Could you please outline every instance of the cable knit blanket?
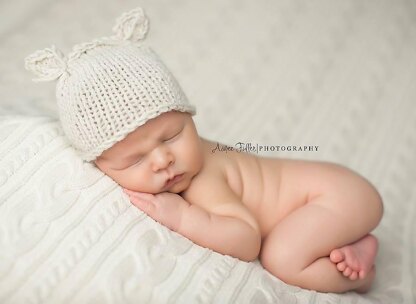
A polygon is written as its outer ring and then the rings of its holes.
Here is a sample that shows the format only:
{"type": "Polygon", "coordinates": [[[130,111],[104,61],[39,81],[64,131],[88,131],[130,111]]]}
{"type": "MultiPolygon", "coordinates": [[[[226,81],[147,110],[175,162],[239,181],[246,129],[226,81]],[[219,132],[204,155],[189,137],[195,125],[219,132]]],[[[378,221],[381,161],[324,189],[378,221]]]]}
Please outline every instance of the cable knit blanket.
{"type": "Polygon", "coordinates": [[[365,304],[416,303],[416,2],[409,0],[350,1],[334,0],[258,0],[199,1],[183,0],[104,1],[60,0],[17,1],[1,2],[0,37],[0,196],[0,303],[286,303],[350,303],[365,304]],[[246,263],[198,246],[155,222],[130,204],[118,185],[90,164],[82,162],[68,144],[57,121],[53,83],[33,84],[23,66],[23,58],[34,51],[54,44],[67,53],[74,44],[109,34],[115,18],[123,12],[140,5],[144,8],[151,21],[149,41],[177,77],[188,97],[197,107],[196,123],[201,136],[231,145],[241,142],[254,147],[258,145],[271,147],[261,153],[270,156],[333,161],[348,166],[368,178],[380,190],[385,206],[384,218],[374,233],[380,240],[380,251],[377,260],[377,275],[373,289],[367,294],[324,294],[287,285],[266,272],[258,262],[246,263]],[[299,151],[304,145],[318,148],[299,151]]]}

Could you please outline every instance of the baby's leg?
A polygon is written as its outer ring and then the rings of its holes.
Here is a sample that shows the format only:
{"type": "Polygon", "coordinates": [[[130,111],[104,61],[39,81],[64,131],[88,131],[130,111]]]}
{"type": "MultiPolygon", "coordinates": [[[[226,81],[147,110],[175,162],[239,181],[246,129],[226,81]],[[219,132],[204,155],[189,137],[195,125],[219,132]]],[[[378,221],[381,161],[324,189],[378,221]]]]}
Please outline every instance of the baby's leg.
{"type": "Polygon", "coordinates": [[[271,273],[285,282],[294,285],[323,292],[345,292],[351,290],[364,292],[368,290],[374,278],[375,270],[371,269],[364,279],[352,280],[341,273],[330,259],[329,255],[333,250],[355,242],[369,233],[380,221],[382,210],[381,203],[378,196],[363,197],[359,202],[355,201],[348,202],[335,195],[320,195],[294,211],[279,222],[264,240],[260,257],[263,266],[271,273]]]}

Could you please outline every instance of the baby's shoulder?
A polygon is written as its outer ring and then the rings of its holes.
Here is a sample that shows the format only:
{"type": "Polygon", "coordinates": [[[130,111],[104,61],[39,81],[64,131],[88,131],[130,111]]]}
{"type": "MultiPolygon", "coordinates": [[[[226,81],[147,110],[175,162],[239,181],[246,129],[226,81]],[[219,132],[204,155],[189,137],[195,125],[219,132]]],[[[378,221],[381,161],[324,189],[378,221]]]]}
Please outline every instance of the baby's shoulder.
{"type": "Polygon", "coordinates": [[[235,165],[232,157],[226,157],[220,154],[216,155],[209,149],[213,146],[207,141],[204,145],[204,163],[201,170],[192,180],[189,186],[181,195],[190,203],[200,205],[204,207],[203,205],[210,204],[210,206],[213,202],[230,201],[237,199],[233,190],[230,186],[229,180],[230,172],[232,172],[235,165]]]}
{"type": "Polygon", "coordinates": [[[202,144],[204,156],[204,160],[206,164],[206,168],[209,173],[213,173],[220,172],[224,174],[228,170],[236,166],[238,161],[239,155],[240,153],[236,152],[236,150],[226,145],[220,143],[202,139],[202,144]]]}
{"type": "Polygon", "coordinates": [[[204,158],[204,163],[202,168],[198,174],[194,176],[189,186],[183,193],[184,198],[189,200],[193,200],[193,198],[199,196],[203,193],[210,191],[215,191],[218,186],[222,184],[227,182],[225,171],[226,170],[219,160],[208,158],[204,158]]]}

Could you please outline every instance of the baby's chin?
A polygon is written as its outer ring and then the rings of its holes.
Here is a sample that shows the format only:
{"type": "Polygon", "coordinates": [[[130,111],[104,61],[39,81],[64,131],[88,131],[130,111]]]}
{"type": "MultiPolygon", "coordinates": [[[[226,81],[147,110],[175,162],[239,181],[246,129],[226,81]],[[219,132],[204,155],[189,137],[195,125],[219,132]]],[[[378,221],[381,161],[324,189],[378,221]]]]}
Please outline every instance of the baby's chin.
{"type": "Polygon", "coordinates": [[[167,190],[161,189],[157,190],[151,189],[153,190],[138,187],[130,188],[125,188],[131,191],[143,193],[147,193],[155,195],[158,194],[162,193],[167,192],[178,194],[184,191],[186,189],[182,190],[180,189],[182,188],[176,188],[172,187],[171,189],[165,189],[167,190]]]}
{"type": "Polygon", "coordinates": [[[187,190],[190,184],[191,183],[187,180],[182,180],[182,181],[174,185],[168,189],[167,188],[167,192],[169,192],[179,194],[187,190]]]}

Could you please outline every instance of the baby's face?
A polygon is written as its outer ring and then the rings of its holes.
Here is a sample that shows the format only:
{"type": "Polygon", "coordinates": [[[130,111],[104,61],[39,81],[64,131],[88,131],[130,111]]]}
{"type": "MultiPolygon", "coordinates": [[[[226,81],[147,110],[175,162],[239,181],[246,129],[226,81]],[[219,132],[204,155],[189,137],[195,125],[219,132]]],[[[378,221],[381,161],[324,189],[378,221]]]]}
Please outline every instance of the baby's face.
{"type": "Polygon", "coordinates": [[[190,113],[171,111],[150,120],[132,132],[124,139],[105,151],[95,161],[96,166],[123,187],[134,191],[152,193],[168,192],[179,193],[188,188],[192,179],[202,168],[203,160],[202,145],[190,113]]]}

